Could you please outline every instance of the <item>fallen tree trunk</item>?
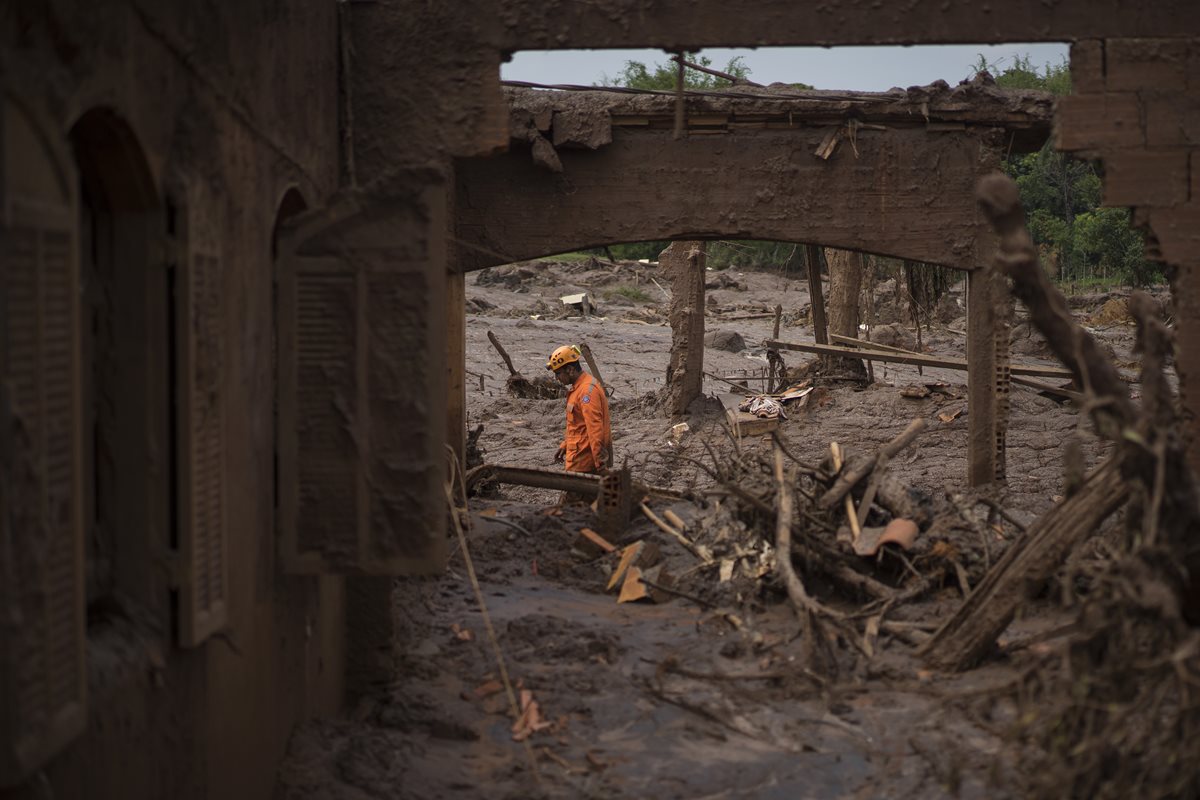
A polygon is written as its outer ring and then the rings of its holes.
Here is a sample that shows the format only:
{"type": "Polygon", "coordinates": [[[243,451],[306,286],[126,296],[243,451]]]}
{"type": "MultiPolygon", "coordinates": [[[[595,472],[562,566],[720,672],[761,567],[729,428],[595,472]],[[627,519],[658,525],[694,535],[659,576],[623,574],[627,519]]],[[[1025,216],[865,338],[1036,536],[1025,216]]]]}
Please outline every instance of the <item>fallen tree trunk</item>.
{"type": "Polygon", "coordinates": [[[1056,506],[1031,526],[1024,537],[1014,543],[969,596],[958,612],[944,623],[920,652],[932,666],[955,671],[970,668],[980,661],[1011,622],[1017,609],[1026,598],[1031,587],[1043,584],[1064,561],[1070,553],[1097,530],[1101,522],[1125,502],[1129,489],[1120,472],[1120,459],[1111,457],[1087,477],[1079,491],[1056,506]]]}

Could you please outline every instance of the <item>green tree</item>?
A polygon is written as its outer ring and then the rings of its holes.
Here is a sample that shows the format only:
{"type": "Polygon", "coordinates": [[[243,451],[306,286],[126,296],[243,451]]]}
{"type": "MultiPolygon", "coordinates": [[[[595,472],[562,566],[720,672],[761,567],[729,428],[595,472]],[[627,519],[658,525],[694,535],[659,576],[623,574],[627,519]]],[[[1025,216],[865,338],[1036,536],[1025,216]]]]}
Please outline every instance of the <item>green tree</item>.
{"type": "MultiPolygon", "coordinates": [[[[673,91],[676,87],[676,75],[678,68],[675,62],[655,63],[652,70],[642,62],[629,60],[616,76],[603,75],[597,86],[673,91]]],[[[734,85],[730,81],[686,66],[684,73],[684,85],[686,89],[701,90],[716,90],[734,85]]],[[[737,56],[730,60],[723,71],[740,79],[746,79],[751,73],[751,69],[744,64],[743,57],[737,56]]],[[[710,58],[695,53],[684,53],[683,60],[709,68],[713,66],[710,58]]]]}
{"type": "MultiPolygon", "coordinates": [[[[1049,142],[1036,153],[1015,156],[1005,160],[1004,170],[1017,181],[1032,237],[1057,267],[1057,276],[1061,282],[1085,283],[1118,281],[1139,287],[1161,279],[1161,271],[1145,259],[1143,239],[1131,226],[1127,209],[1102,208],[1101,180],[1092,164],[1055,151],[1049,142]]],[[[988,71],[1000,88],[1044,90],[1061,97],[1071,91],[1069,64],[1065,61],[1036,68],[1029,56],[1015,55],[1008,66],[989,62],[981,55],[973,67],[977,72],[988,71]]]]}

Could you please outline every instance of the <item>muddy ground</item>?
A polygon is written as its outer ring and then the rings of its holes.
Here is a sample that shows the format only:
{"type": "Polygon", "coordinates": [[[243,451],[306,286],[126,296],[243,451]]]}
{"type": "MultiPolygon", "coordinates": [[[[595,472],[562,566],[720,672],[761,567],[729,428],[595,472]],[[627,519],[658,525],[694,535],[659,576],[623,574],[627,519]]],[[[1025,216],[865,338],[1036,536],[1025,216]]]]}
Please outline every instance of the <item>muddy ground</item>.
{"type": "MultiPolygon", "coordinates": [[[[1066,619],[1054,584],[1004,634],[1001,651],[980,668],[956,677],[928,672],[914,655],[912,644],[960,605],[965,587],[952,579],[886,613],[914,636],[881,634],[866,656],[827,631],[834,668],[814,672],[811,648],[771,566],[769,521],[739,513],[695,461],[770,453],[770,439],[746,437],[734,444],[716,399],[694,403],[687,432],[677,437],[658,403],[670,342],[663,301],[668,288],[653,266],[582,261],[514,265],[468,277],[468,415],[488,462],[549,467],[563,428],[563,400],[522,400],[505,394],[506,369],[486,338],[492,329],[527,378],[543,373],[546,355],[559,344],[587,340],[610,387],[615,456],[645,483],[688,492],[694,500],[651,504],[661,512],[669,506],[689,524],[689,533],[734,567],[724,579],[638,513],[617,545],[645,538],[658,544],[685,597],[660,604],[620,603],[603,586],[616,561],[571,552],[580,528],[597,524],[586,506],[557,508],[557,492],[511,487],[470,501],[469,546],[510,676],[537,702],[547,727],[516,743],[496,663],[460,551],[443,576],[397,583],[400,666],[393,683],[342,720],[315,721],[298,730],[280,777],[279,796],[288,798],[449,797],[995,797],[1021,794],[1020,752],[1007,735],[1017,710],[1006,701],[977,702],[1021,672],[1024,659],[1057,645],[1050,632],[1066,619]],[[586,291],[595,299],[590,318],[562,306],[558,296],[586,291]]],[[[798,460],[818,464],[835,440],[854,452],[872,452],[919,416],[929,427],[888,469],[928,498],[964,492],[967,419],[965,373],[877,364],[872,386],[829,381],[779,427],[784,445],[798,460]],[[946,384],[926,399],[905,398],[902,388],[932,382],[946,384]]],[[[991,494],[1018,523],[1033,521],[1063,492],[1063,447],[1075,437],[1089,466],[1103,450],[1071,406],[1014,385],[1008,441],[1008,483],[991,494]]],[[[728,376],[761,374],[773,320],[755,317],[783,305],[782,339],[811,340],[806,282],[778,271],[712,272],[707,330],[741,334],[744,349],[706,349],[706,371],[728,376]]],[[[982,528],[943,532],[942,545],[974,555],[966,579],[976,581],[1019,531],[980,508],[982,528]]],[[[1128,372],[1133,330],[1108,296],[1075,299],[1071,305],[1128,372]]],[[[921,342],[932,354],[965,355],[965,322],[961,285],[944,298],[921,342]]],[[[877,317],[873,338],[905,348],[916,344],[890,281],[879,284],[877,317]]],[[[1051,364],[1047,349],[1018,314],[1013,360],[1051,364]]],[[[797,562],[811,590],[830,606],[852,613],[864,606],[797,562]]],[[[878,556],[879,578],[896,587],[912,580],[897,560],[878,556]]],[[[705,392],[716,395],[733,389],[706,377],[705,392]]],[[[798,368],[808,357],[788,352],[788,367],[798,368]]]]}

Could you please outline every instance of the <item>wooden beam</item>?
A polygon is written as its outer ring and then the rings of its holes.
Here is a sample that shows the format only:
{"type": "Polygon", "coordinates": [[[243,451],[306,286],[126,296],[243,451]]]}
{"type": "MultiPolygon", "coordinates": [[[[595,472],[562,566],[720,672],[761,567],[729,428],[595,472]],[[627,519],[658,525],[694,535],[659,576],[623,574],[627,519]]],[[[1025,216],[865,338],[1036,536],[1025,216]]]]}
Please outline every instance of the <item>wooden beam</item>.
{"type": "MultiPolygon", "coordinates": [[[[485,464],[469,470],[463,479],[468,493],[482,480],[491,479],[500,483],[571,492],[590,497],[598,495],[600,489],[601,477],[597,475],[551,469],[485,464]]],[[[677,499],[685,497],[684,493],[662,487],[649,486],[634,481],[634,496],[648,495],[662,498],[677,499]]]]}
{"type": "Polygon", "coordinates": [[[466,348],[465,273],[452,269],[447,271],[446,282],[447,328],[446,337],[447,355],[446,366],[447,376],[446,431],[447,443],[454,451],[461,465],[465,468],[466,448],[466,394],[465,387],[466,365],[466,348]]]}
{"type": "Polygon", "coordinates": [[[806,245],[806,268],[810,293],[810,305],[814,331],[814,339],[821,344],[828,344],[828,339],[824,297],[820,274],[820,255],[819,248],[815,245],[806,245]]]}
{"type": "MultiPolygon", "coordinates": [[[[767,340],[765,346],[781,349],[871,360],[876,361],[933,367],[964,371],[968,370],[968,360],[964,358],[934,356],[923,354],[911,354],[891,352],[861,347],[857,348],[810,343],[767,340]]],[[[1072,378],[1070,371],[1060,367],[1029,365],[1012,365],[1012,374],[1021,375],[1060,378],[1072,378]]]]}

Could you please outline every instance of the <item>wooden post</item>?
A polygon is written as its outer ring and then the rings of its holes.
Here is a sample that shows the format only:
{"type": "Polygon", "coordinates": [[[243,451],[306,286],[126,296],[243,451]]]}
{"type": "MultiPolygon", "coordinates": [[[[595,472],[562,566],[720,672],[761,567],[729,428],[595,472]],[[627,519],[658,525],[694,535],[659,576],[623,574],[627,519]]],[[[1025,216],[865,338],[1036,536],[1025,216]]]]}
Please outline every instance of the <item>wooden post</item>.
{"type": "Polygon", "coordinates": [[[447,425],[446,430],[447,442],[456,454],[461,465],[465,466],[466,435],[465,362],[466,348],[465,275],[462,271],[452,268],[447,271],[446,291],[447,317],[447,333],[446,374],[447,387],[446,416],[447,425]]]}
{"type": "Polygon", "coordinates": [[[1009,380],[1009,366],[1007,358],[1009,339],[1004,308],[1012,308],[1001,281],[992,267],[970,271],[967,277],[968,322],[967,326],[968,374],[968,485],[980,486],[1005,477],[1005,455],[1004,448],[1007,423],[1009,380]]]}
{"type": "Polygon", "coordinates": [[[706,243],[698,241],[676,241],[660,254],[660,265],[672,281],[669,315],[672,332],[672,342],[667,372],[668,412],[674,419],[685,415],[690,404],[702,391],[704,332],[706,243]]]}
{"type": "Polygon", "coordinates": [[[820,274],[820,255],[819,248],[815,245],[806,245],[806,265],[810,294],[811,310],[814,332],[814,340],[820,344],[829,344],[826,318],[824,297],[820,274]]]}

